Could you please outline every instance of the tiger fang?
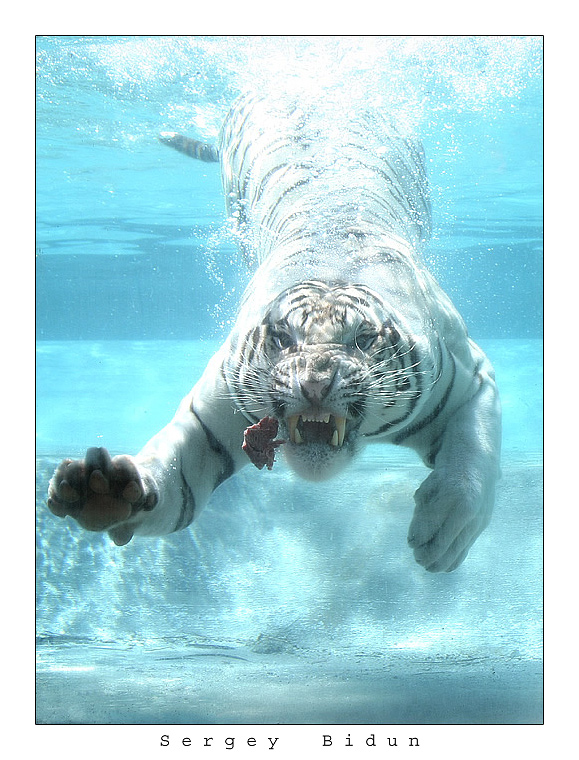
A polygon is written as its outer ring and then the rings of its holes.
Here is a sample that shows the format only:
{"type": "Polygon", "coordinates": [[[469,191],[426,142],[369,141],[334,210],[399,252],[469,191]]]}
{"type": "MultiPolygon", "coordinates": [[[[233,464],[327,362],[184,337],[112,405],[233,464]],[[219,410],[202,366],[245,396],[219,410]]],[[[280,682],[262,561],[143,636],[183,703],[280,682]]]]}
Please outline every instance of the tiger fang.
{"type": "Polygon", "coordinates": [[[300,445],[306,443],[326,443],[334,447],[339,447],[343,446],[346,430],[346,418],[328,413],[306,412],[290,416],[287,421],[290,442],[300,445]]]}

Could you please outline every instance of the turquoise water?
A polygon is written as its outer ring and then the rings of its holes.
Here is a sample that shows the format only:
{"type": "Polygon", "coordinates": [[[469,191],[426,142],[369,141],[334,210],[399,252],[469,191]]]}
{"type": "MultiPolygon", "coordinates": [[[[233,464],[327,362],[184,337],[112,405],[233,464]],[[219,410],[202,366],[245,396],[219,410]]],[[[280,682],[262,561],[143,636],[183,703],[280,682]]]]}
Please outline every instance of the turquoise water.
{"type": "Polygon", "coordinates": [[[537,38],[188,38],[184,37],[60,38],[37,38],[37,722],[42,723],[534,723],[542,721],[542,106],[541,43],[537,38]],[[353,109],[367,103],[386,108],[413,127],[425,142],[436,228],[427,259],[495,366],[505,414],[503,472],[494,520],[456,573],[430,576],[415,564],[405,541],[416,487],[427,473],[413,454],[391,448],[369,448],[349,472],[322,486],[297,482],[281,463],[271,472],[246,471],[220,488],[198,522],[187,531],[161,539],[136,539],[122,549],[51,516],[44,504],[48,478],[61,456],[81,456],[89,445],[132,454],[169,419],[228,330],[248,275],[225,226],[218,168],[175,155],[156,140],[160,131],[173,130],[211,139],[235,94],[249,87],[265,91],[309,91],[353,109]]]}

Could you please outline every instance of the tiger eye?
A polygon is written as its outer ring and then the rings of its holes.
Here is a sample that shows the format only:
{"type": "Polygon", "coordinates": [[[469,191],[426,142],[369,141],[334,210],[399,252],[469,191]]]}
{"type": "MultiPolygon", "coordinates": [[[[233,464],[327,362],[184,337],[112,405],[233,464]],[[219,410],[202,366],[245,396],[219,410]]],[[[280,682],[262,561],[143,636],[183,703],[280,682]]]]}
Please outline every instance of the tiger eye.
{"type": "Polygon", "coordinates": [[[288,349],[295,345],[295,341],[292,335],[288,331],[284,330],[279,330],[273,332],[271,336],[274,343],[279,349],[284,350],[288,349]]]}

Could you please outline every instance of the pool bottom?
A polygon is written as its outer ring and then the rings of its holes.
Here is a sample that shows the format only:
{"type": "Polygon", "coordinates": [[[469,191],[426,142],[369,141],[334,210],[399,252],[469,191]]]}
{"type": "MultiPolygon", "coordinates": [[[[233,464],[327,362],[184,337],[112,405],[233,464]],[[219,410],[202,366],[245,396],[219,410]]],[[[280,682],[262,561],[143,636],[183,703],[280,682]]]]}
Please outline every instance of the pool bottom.
{"type": "Polygon", "coordinates": [[[368,654],[354,649],[332,652],[320,650],[290,653],[257,653],[249,647],[172,646],[170,642],[159,642],[143,647],[44,644],[38,650],[37,723],[55,724],[378,724],[533,724],[542,722],[542,664],[517,655],[456,658],[415,656],[394,651],[368,654]]]}

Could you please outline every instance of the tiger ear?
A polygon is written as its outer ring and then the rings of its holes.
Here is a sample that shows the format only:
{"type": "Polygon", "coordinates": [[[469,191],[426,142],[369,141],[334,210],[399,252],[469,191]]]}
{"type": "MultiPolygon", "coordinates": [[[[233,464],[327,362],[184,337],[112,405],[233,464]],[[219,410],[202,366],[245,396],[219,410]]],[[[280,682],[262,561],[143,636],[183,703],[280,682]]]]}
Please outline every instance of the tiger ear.
{"type": "Polygon", "coordinates": [[[109,536],[117,546],[122,546],[128,544],[132,538],[134,534],[132,529],[128,526],[121,525],[114,528],[108,531],[109,536]]]}

